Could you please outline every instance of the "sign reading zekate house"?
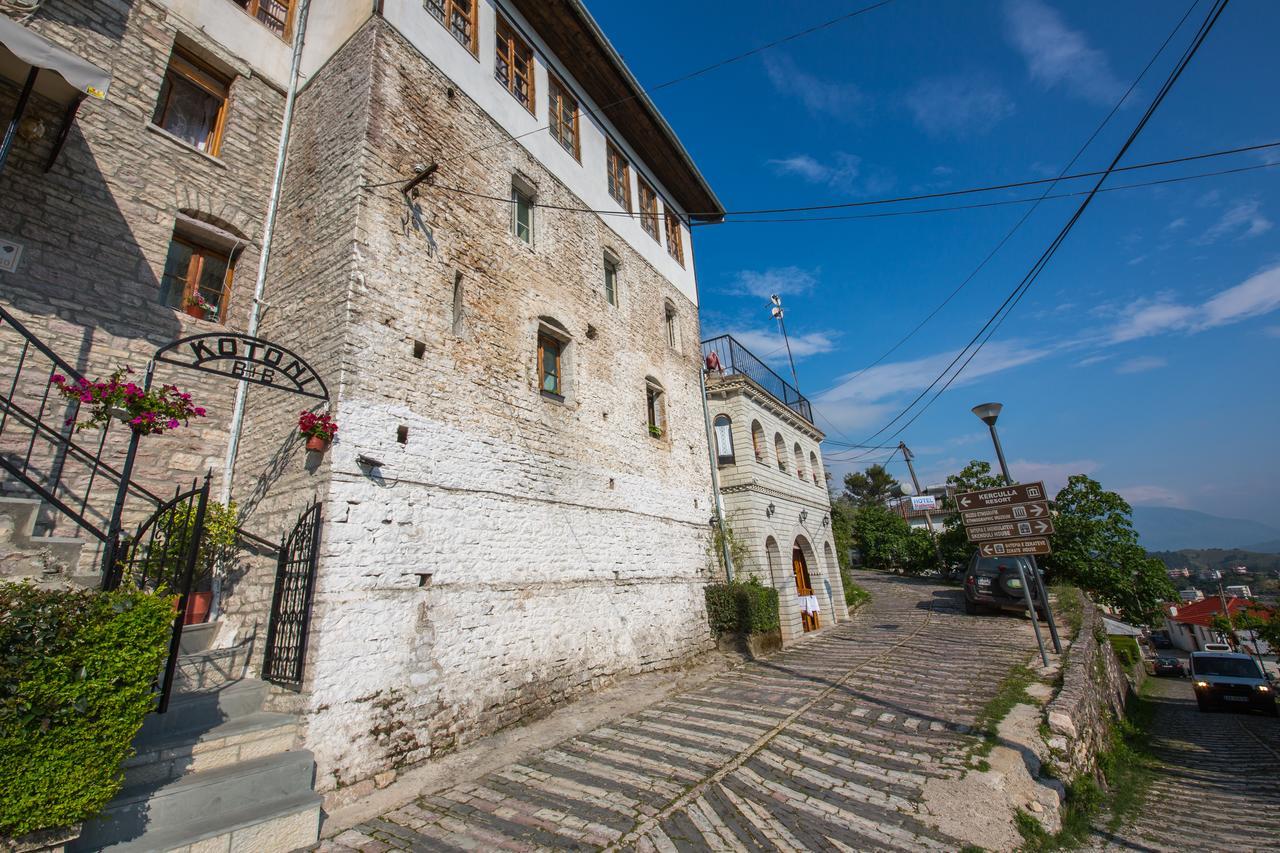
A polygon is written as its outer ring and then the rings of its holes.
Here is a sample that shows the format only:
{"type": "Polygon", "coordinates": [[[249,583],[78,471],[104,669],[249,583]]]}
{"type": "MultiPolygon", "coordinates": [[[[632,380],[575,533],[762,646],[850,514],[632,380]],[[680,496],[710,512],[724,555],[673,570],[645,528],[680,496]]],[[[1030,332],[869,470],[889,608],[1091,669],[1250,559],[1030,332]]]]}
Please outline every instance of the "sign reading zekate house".
{"type": "Polygon", "coordinates": [[[178,340],[158,350],[153,358],[157,361],[224,376],[323,400],[329,400],[327,388],[315,370],[302,358],[286,348],[266,340],[230,332],[195,335],[178,340]]]}
{"type": "Polygon", "coordinates": [[[1043,483],[1037,482],[960,494],[956,498],[968,541],[979,546],[980,554],[985,557],[1040,555],[1052,553],[1049,536],[1054,530],[1043,483]]]}

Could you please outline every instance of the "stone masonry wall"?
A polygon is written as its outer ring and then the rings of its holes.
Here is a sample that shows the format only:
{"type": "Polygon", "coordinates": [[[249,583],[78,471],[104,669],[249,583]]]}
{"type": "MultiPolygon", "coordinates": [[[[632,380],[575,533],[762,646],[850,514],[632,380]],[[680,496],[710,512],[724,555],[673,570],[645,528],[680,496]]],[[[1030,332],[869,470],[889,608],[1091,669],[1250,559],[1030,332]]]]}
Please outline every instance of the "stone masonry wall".
{"type": "MultiPolygon", "coordinates": [[[[104,376],[120,365],[140,371],[156,348],[186,334],[244,327],[258,261],[258,246],[283,106],[283,94],[255,75],[244,62],[149,0],[45,3],[28,24],[32,30],[113,72],[108,100],[87,99],[51,172],[42,171],[64,111],[41,97],[33,96],[24,127],[0,181],[0,234],[24,246],[20,266],[16,273],[0,273],[0,300],[68,362],[90,377],[104,376]],[[176,217],[180,211],[242,236],[247,244],[237,260],[225,325],[195,319],[158,302],[158,289],[176,217]],[[171,50],[179,37],[189,48],[234,74],[220,156],[212,158],[155,129],[150,121],[171,50]]],[[[143,440],[135,479],[163,494],[212,470],[220,476],[235,386],[230,380],[162,366],[155,381],[182,385],[211,415],[170,435],[143,440]]],[[[99,481],[88,515],[105,525],[113,489],[99,481]]],[[[121,462],[128,432],[118,428],[106,447],[108,461],[121,462]]],[[[15,364],[17,336],[0,330],[0,358],[15,364]]],[[[17,88],[0,80],[0,113],[8,115],[16,100],[17,88]]],[[[37,451],[38,468],[45,471],[53,461],[37,451]]],[[[84,479],[77,467],[67,464],[66,477],[84,479]]],[[[86,433],[84,443],[97,446],[97,434],[86,433]]],[[[24,390],[29,397],[43,390],[33,385],[24,390]]]]}
{"type": "Polygon", "coordinates": [[[315,315],[281,311],[274,322],[329,355],[333,328],[343,333],[336,391],[340,438],[310,477],[291,460],[260,503],[267,508],[275,491],[316,491],[326,513],[305,690],[308,718],[306,744],[318,757],[317,789],[328,792],[330,805],[361,795],[406,767],[551,707],[623,674],[672,666],[711,646],[703,602],[711,506],[704,423],[699,399],[697,309],[593,215],[539,209],[532,248],[511,235],[508,203],[446,191],[449,186],[506,199],[514,175],[534,188],[539,202],[580,208],[573,196],[383,21],[370,21],[304,93],[291,168],[285,245],[273,266],[273,305],[315,303],[315,315]],[[567,337],[564,401],[539,395],[535,342],[540,322],[567,337]],[[646,376],[665,388],[667,429],[660,440],[648,435],[645,410],[646,376]],[[431,161],[442,165],[409,209],[396,187],[359,187],[407,177],[431,161]],[[601,263],[606,248],[621,260],[619,306],[609,306],[603,297],[601,263]],[[663,301],[677,305],[678,346],[666,345],[663,301]],[[363,141],[324,129],[367,120],[363,141]],[[359,453],[382,462],[362,467],[359,453]]]}
{"type": "Polygon", "coordinates": [[[1093,602],[1084,596],[1084,616],[1079,634],[1071,644],[1063,671],[1063,683],[1057,695],[1045,708],[1045,717],[1051,732],[1048,744],[1053,760],[1059,765],[1061,778],[1072,779],[1095,770],[1097,756],[1106,746],[1111,720],[1124,716],[1129,695],[1133,688],[1103,631],[1101,614],[1093,602]]]}

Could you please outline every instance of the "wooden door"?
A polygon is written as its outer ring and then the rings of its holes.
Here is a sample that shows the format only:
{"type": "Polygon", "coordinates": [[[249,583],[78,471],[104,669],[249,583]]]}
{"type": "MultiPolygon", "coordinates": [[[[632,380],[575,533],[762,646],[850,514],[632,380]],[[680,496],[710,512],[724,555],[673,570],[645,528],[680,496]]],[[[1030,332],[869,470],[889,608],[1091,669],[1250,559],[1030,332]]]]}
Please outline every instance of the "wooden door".
{"type": "MultiPolygon", "coordinates": [[[[796,547],[793,551],[793,568],[798,596],[804,597],[814,596],[812,585],[807,565],[802,549],[796,547]]],[[[818,612],[806,612],[802,608],[802,626],[805,633],[820,628],[820,618],[818,612]]]]}

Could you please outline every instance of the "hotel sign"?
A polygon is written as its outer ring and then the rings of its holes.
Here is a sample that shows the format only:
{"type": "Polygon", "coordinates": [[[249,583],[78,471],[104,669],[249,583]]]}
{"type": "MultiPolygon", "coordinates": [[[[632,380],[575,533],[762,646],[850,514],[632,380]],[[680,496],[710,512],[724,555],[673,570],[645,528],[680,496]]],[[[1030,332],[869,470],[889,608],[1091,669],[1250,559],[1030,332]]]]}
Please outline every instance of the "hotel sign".
{"type": "Polygon", "coordinates": [[[210,333],[183,338],[156,351],[155,361],[250,382],[321,400],[329,400],[327,388],[321,378],[305,360],[288,349],[266,340],[237,333],[210,333]]]}

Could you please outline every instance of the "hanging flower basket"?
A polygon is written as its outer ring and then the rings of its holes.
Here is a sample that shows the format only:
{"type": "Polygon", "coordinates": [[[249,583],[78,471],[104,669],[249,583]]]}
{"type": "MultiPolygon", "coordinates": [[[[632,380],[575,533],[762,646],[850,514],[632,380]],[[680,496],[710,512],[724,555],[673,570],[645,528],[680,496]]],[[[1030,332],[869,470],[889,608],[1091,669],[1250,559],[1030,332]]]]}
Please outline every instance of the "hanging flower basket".
{"type": "Polygon", "coordinates": [[[185,301],[185,311],[188,315],[198,319],[217,319],[217,306],[205,299],[202,294],[197,291],[185,301]]]}
{"type": "Polygon", "coordinates": [[[327,413],[318,414],[308,411],[302,411],[298,420],[299,433],[306,438],[306,450],[313,452],[325,452],[333,440],[338,430],[338,423],[327,413]]]}
{"type": "Polygon", "coordinates": [[[65,399],[79,401],[82,415],[87,408],[89,417],[78,421],[74,418],[68,418],[67,425],[74,424],[77,430],[102,428],[112,418],[125,422],[133,430],[141,435],[162,433],[188,424],[191,418],[206,417],[206,409],[192,404],[192,394],[181,391],[176,385],[166,385],[148,390],[126,378],[132,370],[126,368],[117,370],[105,381],[91,381],[81,378],[73,382],[60,374],[54,374],[49,381],[65,399]]]}

